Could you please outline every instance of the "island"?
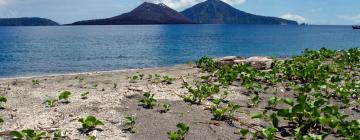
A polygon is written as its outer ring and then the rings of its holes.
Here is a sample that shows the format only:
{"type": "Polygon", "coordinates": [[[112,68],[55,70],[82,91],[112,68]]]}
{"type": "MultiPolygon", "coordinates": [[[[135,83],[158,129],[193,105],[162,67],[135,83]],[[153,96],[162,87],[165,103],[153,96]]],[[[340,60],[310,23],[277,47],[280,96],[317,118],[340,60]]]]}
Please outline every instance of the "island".
{"type": "Polygon", "coordinates": [[[0,26],[56,26],[60,24],[56,22],[49,19],[42,18],[36,17],[25,17],[21,18],[0,18],[0,26]]]}

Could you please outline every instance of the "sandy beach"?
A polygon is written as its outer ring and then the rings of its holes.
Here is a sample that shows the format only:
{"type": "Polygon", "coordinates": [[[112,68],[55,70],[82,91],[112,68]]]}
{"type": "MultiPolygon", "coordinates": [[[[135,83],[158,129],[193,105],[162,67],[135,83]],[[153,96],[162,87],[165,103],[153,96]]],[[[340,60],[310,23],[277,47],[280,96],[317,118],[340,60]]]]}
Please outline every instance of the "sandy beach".
{"type": "MultiPolygon", "coordinates": [[[[5,96],[8,101],[3,105],[3,109],[0,112],[0,116],[4,119],[4,123],[0,127],[0,131],[6,133],[7,131],[20,130],[27,128],[44,131],[51,131],[59,129],[65,132],[68,139],[86,139],[86,135],[80,133],[78,129],[81,128],[81,123],[77,119],[91,115],[94,116],[106,124],[98,127],[102,129],[93,131],[89,133],[98,139],[116,140],[123,139],[151,139],[156,140],[163,139],[167,139],[167,132],[175,129],[176,124],[180,122],[185,122],[190,125],[191,129],[187,137],[191,139],[233,139],[239,137],[234,133],[236,129],[223,122],[216,122],[214,126],[211,121],[211,115],[208,110],[204,110],[205,106],[193,106],[184,102],[180,96],[185,94],[185,89],[181,88],[182,79],[189,81],[201,76],[200,70],[189,65],[178,65],[171,67],[125,70],[102,72],[97,72],[73,74],[34,77],[12,78],[0,79],[1,94],[5,96]],[[147,91],[153,93],[160,104],[171,104],[171,110],[166,113],[160,113],[163,107],[159,105],[151,109],[145,109],[139,105],[142,94],[147,91]],[[48,107],[44,102],[49,99],[56,99],[62,91],[69,91],[72,93],[67,104],[59,102],[53,107],[48,107]],[[136,133],[132,134],[125,132],[122,123],[125,116],[136,116],[137,120],[136,125],[136,133]],[[172,84],[160,83],[155,82],[148,78],[148,74],[156,74],[177,78],[172,84]],[[145,78],[134,81],[129,80],[129,77],[143,73],[145,78]],[[81,94],[89,91],[88,99],[82,99],[81,94]],[[37,79],[38,85],[32,82],[37,79]]],[[[247,100],[246,95],[242,97],[236,100],[247,100]]],[[[240,89],[233,89],[234,92],[240,89]]]]}

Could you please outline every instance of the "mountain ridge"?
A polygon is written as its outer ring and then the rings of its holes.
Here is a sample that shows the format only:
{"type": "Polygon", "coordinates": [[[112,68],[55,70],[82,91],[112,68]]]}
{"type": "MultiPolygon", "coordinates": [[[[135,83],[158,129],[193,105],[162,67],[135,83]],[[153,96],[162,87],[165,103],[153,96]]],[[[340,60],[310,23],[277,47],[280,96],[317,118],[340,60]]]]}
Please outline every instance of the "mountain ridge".
{"type": "Polygon", "coordinates": [[[298,25],[297,21],[288,20],[280,18],[274,17],[256,15],[252,14],[239,10],[224,2],[220,0],[207,0],[207,1],[199,3],[191,7],[186,9],[180,13],[191,20],[192,22],[202,24],[265,24],[286,25],[298,25]]]}
{"type": "Polygon", "coordinates": [[[102,19],[88,20],[75,22],[70,25],[126,25],[147,24],[191,24],[192,22],[187,18],[178,12],[172,9],[164,4],[155,4],[147,2],[145,2],[140,5],[131,11],[120,15],[109,18],[102,19]]]}

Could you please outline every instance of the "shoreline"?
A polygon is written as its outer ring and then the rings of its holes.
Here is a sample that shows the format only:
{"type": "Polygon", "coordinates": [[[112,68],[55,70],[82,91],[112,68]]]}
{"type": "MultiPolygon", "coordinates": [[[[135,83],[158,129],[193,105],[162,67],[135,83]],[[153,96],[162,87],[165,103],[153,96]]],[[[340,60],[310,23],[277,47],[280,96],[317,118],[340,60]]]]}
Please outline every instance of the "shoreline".
{"type": "Polygon", "coordinates": [[[143,70],[149,70],[164,69],[168,69],[187,66],[189,64],[174,64],[176,65],[166,66],[154,67],[136,68],[127,68],[123,69],[107,70],[92,71],[84,72],[77,72],[61,73],[47,74],[31,75],[31,74],[27,76],[23,75],[22,77],[21,75],[17,76],[5,77],[0,77],[0,81],[7,80],[25,79],[42,78],[49,77],[68,76],[84,75],[99,74],[117,73],[124,72],[129,72],[143,70]]]}

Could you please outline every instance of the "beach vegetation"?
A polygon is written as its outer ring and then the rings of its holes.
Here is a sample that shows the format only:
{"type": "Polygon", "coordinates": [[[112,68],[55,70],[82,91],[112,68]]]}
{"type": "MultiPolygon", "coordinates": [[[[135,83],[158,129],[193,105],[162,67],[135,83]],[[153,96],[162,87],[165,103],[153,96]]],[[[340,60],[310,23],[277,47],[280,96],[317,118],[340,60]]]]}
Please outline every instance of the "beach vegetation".
{"type": "Polygon", "coordinates": [[[37,131],[30,129],[23,129],[25,130],[17,131],[11,131],[9,135],[13,138],[16,139],[23,140],[21,139],[32,140],[40,140],[45,138],[47,134],[46,132],[41,131],[37,131]]]}
{"type": "Polygon", "coordinates": [[[44,102],[45,103],[47,107],[55,107],[55,105],[58,100],[54,99],[49,99],[44,102]]]}
{"type": "Polygon", "coordinates": [[[89,135],[89,137],[88,135],[86,139],[89,140],[96,140],[96,137],[91,135],[89,135]]]}
{"type": "Polygon", "coordinates": [[[183,140],[185,139],[185,135],[188,133],[190,128],[184,123],[179,123],[176,125],[177,129],[176,131],[170,131],[167,133],[170,140],[183,140]]]}
{"type": "Polygon", "coordinates": [[[170,111],[171,108],[171,104],[163,104],[163,109],[161,111],[162,113],[166,113],[170,111]]]}
{"type": "Polygon", "coordinates": [[[195,87],[189,86],[189,84],[185,82],[184,81],[183,86],[188,90],[188,94],[183,97],[185,101],[189,102],[193,104],[202,104],[202,102],[210,96],[215,94],[219,93],[220,89],[219,85],[215,85],[210,83],[205,83],[197,81],[195,81],[195,87]]]}
{"type": "Polygon", "coordinates": [[[135,133],[135,126],[137,118],[134,116],[129,116],[125,117],[125,118],[123,122],[125,128],[126,126],[125,130],[131,133],[135,133]]]}
{"type": "Polygon", "coordinates": [[[213,115],[215,120],[219,120],[220,121],[225,120],[229,120],[234,118],[234,112],[241,108],[240,107],[240,106],[236,104],[232,103],[229,103],[225,106],[221,106],[220,103],[221,103],[220,100],[213,100],[214,105],[211,108],[211,112],[213,115]]]}
{"type": "Polygon", "coordinates": [[[215,62],[212,58],[205,56],[201,58],[197,61],[196,60],[196,65],[199,69],[200,68],[205,71],[213,72],[217,69],[216,66],[215,62]]]}
{"type": "Polygon", "coordinates": [[[0,108],[3,108],[3,104],[7,102],[7,98],[4,96],[0,96],[0,108]]]}
{"type": "Polygon", "coordinates": [[[35,79],[33,81],[32,79],[32,84],[33,86],[40,85],[40,81],[35,79]]]}
{"type": "Polygon", "coordinates": [[[260,104],[260,100],[261,100],[259,95],[254,95],[250,98],[248,99],[250,100],[249,107],[254,107],[258,106],[259,102],[260,104]]]}
{"type": "Polygon", "coordinates": [[[60,130],[57,130],[53,132],[53,136],[52,139],[55,140],[62,140],[67,138],[65,137],[67,137],[65,132],[60,130]]]}
{"type": "MultiPolygon", "coordinates": [[[[288,95],[274,96],[269,96],[266,98],[268,104],[262,112],[251,114],[251,118],[270,122],[272,126],[264,126],[259,130],[253,133],[254,138],[260,137],[271,140],[275,138],[279,132],[284,133],[296,139],[306,140],[307,139],[324,139],[329,136],[346,139],[359,139],[360,121],[348,113],[351,110],[358,110],[359,106],[360,77],[360,49],[356,48],[347,50],[335,51],[323,48],[318,51],[309,50],[305,50],[303,55],[296,56],[283,60],[274,60],[271,70],[263,71],[257,70],[248,64],[240,64],[233,66],[224,66],[216,67],[214,59],[207,57],[203,57],[197,62],[197,66],[206,72],[211,76],[207,81],[195,82],[195,87],[190,87],[192,86],[184,81],[183,87],[188,88],[188,94],[183,98],[187,101],[198,103],[203,101],[211,95],[210,93],[219,93],[213,91],[211,87],[218,86],[218,82],[224,88],[236,83],[248,90],[251,96],[249,106],[258,108],[258,104],[263,100],[262,95],[262,86],[271,86],[276,88],[275,94],[283,93],[288,95]]],[[[221,100],[215,99],[211,111],[216,119],[223,119],[226,111],[226,107],[220,105],[221,100]]],[[[250,132],[244,130],[242,134],[245,135],[250,132]]]]}
{"type": "Polygon", "coordinates": [[[172,84],[176,79],[177,78],[173,78],[168,76],[163,76],[162,79],[162,83],[168,84],[172,84]]]}
{"type": "Polygon", "coordinates": [[[137,73],[129,77],[130,83],[135,83],[139,80],[143,80],[145,76],[144,74],[137,72],[137,73]]]}
{"type": "Polygon", "coordinates": [[[146,98],[143,99],[139,101],[141,102],[143,107],[145,108],[152,109],[156,104],[157,100],[154,98],[155,94],[151,94],[151,92],[144,92],[143,96],[146,98]]]}
{"type": "Polygon", "coordinates": [[[64,91],[60,93],[59,98],[58,96],[59,101],[61,101],[65,103],[69,103],[70,102],[69,99],[71,94],[72,93],[68,91],[64,91]]]}
{"type": "Polygon", "coordinates": [[[99,121],[96,117],[92,116],[88,116],[84,118],[80,118],[78,121],[82,124],[82,129],[81,127],[82,132],[88,132],[92,130],[96,129],[97,126],[104,125],[104,124],[100,119],[99,121]]]}
{"type": "Polygon", "coordinates": [[[81,95],[81,99],[87,99],[89,94],[91,93],[87,91],[87,92],[82,93],[81,95]]]}

